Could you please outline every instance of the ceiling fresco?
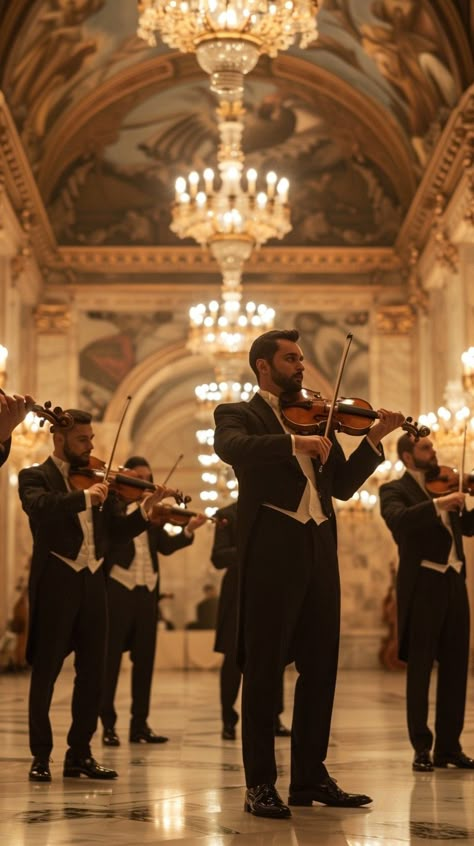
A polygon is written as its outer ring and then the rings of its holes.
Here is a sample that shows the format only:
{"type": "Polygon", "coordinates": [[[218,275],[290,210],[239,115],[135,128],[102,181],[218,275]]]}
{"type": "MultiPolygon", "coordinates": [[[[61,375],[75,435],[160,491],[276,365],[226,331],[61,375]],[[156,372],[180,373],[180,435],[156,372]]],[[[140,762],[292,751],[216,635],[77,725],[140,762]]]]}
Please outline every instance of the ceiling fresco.
{"type": "MultiPolygon", "coordinates": [[[[471,52],[456,3],[451,0],[324,0],[318,19],[319,37],[307,50],[293,49],[271,60],[264,56],[246,81],[244,149],[247,165],[289,177],[293,228],[284,242],[292,246],[325,247],[392,246],[441,130],[452,108],[472,78],[471,52]]],[[[194,56],[178,54],[162,44],[152,50],[136,36],[137,10],[134,0],[20,0],[0,6],[0,85],[6,97],[38,185],[58,244],[86,246],[171,246],[179,241],[169,229],[175,177],[215,164],[217,137],[215,101],[194,56]]]]}

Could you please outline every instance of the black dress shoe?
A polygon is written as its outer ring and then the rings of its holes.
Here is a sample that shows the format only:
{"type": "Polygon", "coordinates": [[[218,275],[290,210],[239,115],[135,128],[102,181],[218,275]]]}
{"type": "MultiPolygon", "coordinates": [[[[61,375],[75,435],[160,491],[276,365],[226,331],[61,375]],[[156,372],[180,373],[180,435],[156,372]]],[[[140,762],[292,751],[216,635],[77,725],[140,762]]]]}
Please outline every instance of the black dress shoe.
{"type": "Polygon", "coordinates": [[[313,801],[335,807],[360,807],[368,804],[373,801],[369,796],[362,794],[355,794],[347,793],[340,789],[334,779],[329,776],[320,784],[310,788],[299,790],[291,790],[288,801],[289,805],[298,806],[311,806],[313,801]]]}
{"type": "Polygon", "coordinates": [[[414,771],[423,772],[428,772],[433,771],[434,768],[430,752],[429,750],[425,750],[416,753],[413,761],[412,768],[414,771]]]}
{"type": "Polygon", "coordinates": [[[275,727],[275,736],[278,737],[291,737],[291,730],[286,727],[280,720],[278,720],[275,727]]]}
{"type": "Polygon", "coordinates": [[[51,782],[51,774],[49,764],[49,759],[35,756],[32,763],[29,773],[29,780],[37,782],[51,782]]]}
{"type": "Polygon", "coordinates": [[[234,725],[224,724],[222,730],[222,735],[221,735],[223,740],[230,740],[234,741],[236,738],[236,731],[234,725]]]}
{"type": "Polygon", "coordinates": [[[139,730],[130,730],[129,738],[129,742],[134,743],[162,744],[168,741],[168,737],[155,734],[151,728],[146,726],[139,730]]]}
{"type": "Polygon", "coordinates": [[[92,779],[109,780],[117,778],[118,774],[115,770],[107,768],[97,763],[95,759],[91,756],[83,757],[76,757],[66,753],[63,772],[63,777],[79,777],[82,775],[92,779]]]}
{"type": "Polygon", "coordinates": [[[110,747],[116,747],[120,746],[120,740],[114,728],[106,728],[103,732],[102,741],[102,745],[110,747]]]}
{"type": "Polygon", "coordinates": [[[462,752],[450,755],[434,755],[434,766],[440,768],[445,768],[450,765],[462,769],[474,769],[474,760],[466,755],[462,752]]]}
{"type": "Polygon", "coordinates": [[[263,784],[252,788],[248,788],[245,795],[244,810],[257,816],[279,819],[290,818],[291,812],[287,805],[283,803],[274,785],[268,784],[263,784]]]}

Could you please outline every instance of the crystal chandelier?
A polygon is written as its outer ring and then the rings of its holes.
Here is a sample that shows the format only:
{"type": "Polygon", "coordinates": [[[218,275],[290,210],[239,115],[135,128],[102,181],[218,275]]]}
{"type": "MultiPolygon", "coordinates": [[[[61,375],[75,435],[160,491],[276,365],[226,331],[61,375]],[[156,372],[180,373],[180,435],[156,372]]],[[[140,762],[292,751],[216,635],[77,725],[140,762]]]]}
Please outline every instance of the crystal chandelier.
{"type": "Polygon", "coordinates": [[[449,460],[455,465],[459,462],[460,452],[466,438],[466,444],[469,449],[474,448],[474,346],[470,348],[461,354],[462,372],[462,379],[448,381],[446,386],[444,396],[445,405],[438,408],[437,412],[431,411],[419,417],[419,423],[428,425],[431,431],[431,436],[436,447],[443,450],[444,461],[449,460]]]}
{"type": "Polygon", "coordinates": [[[201,178],[197,172],[190,173],[187,182],[181,176],[176,183],[176,196],[172,211],[171,229],[181,238],[192,238],[209,248],[222,273],[222,302],[213,301],[206,306],[202,303],[191,308],[189,347],[195,353],[206,352],[214,358],[222,357],[233,362],[233,374],[235,378],[242,369],[243,359],[256,335],[272,328],[275,312],[264,304],[258,305],[250,302],[242,309],[242,278],[243,268],[254,247],[258,247],[270,238],[282,238],[291,228],[288,200],[288,179],[278,179],[273,171],[266,176],[266,191],[257,191],[258,173],[249,168],[243,184],[243,155],[241,145],[244,110],[241,103],[223,102],[217,110],[220,141],[218,152],[218,180],[211,169],[206,169],[201,178]]]}
{"type": "Polygon", "coordinates": [[[213,411],[220,402],[229,402],[248,401],[258,391],[258,386],[248,381],[243,382],[229,379],[225,381],[207,383],[199,385],[194,389],[198,403],[197,417],[203,425],[209,424],[208,428],[201,428],[195,433],[201,449],[198,460],[203,470],[201,477],[204,486],[200,492],[200,498],[205,504],[205,513],[211,516],[218,507],[223,507],[238,497],[238,484],[232,469],[221,460],[214,451],[213,411]]]}
{"type": "Polygon", "coordinates": [[[156,46],[158,32],[164,42],[182,52],[195,52],[199,65],[211,78],[211,88],[219,95],[224,95],[229,99],[241,96],[243,89],[243,77],[254,68],[261,53],[273,57],[297,41],[303,49],[317,38],[316,17],[320,0],[180,0],[139,0],[139,22],[137,34],[151,46],[156,46]]]}

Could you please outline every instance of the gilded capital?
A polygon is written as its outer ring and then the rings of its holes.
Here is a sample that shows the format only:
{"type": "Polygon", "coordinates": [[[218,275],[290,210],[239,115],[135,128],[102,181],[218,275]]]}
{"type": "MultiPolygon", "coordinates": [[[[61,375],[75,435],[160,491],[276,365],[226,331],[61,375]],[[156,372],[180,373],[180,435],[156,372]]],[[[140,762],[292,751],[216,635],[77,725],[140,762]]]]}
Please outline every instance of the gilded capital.
{"type": "Polygon", "coordinates": [[[415,315],[412,309],[409,305],[391,305],[378,308],[375,315],[376,325],[376,331],[380,334],[398,334],[402,335],[410,332],[415,324],[415,315]]]}
{"type": "Polygon", "coordinates": [[[71,323],[71,315],[70,308],[67,304],[61,303],[45,303],[39,305],[36,309],[34,314],[35,326],[38,333],[43,334],[61,334],[65,333],[69,330],[71,323]]]}

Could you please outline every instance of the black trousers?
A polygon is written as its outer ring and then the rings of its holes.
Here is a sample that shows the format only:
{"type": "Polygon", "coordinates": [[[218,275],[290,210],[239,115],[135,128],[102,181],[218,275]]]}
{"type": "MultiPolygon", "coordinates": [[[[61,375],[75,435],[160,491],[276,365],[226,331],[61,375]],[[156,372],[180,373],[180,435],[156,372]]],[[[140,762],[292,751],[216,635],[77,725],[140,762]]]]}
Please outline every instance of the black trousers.
{"type": "MultiPolygon", "coordinates": [[[[237,723],[239,718],[234,706],[237,698],[241,682],[242,673],[237,661],[237,650],[235,648],[226,652],[220,670],[220,697],[222,721],[224,725],[234,727],[237,723]]],[[[276,709],[276,720],[284,709],[284,677],[282,673],[280,690],[277,696],[276,709]]]]}
{"type": "Polygon", "coordinates": [[[54,556],[50,556],[45,564],[38,588],[33,626],[33,653],[29,700],[30,749],[34,756],[49,757],[53,746],[53,737],[49,714],[55,683],[66,657],[72,650],[75,654],[75,676],[72,700],[72,721],[67,738],[68,745],[77,756],[90,755],[90,741],[96,729],[104,667],[107,616],[104,573],[101,567],[93,574],[87,569],[77,572],[54,556]]]}
{"type": "Polygon", "coordinates": [[[140,730],[145,726],[149,712],[156,646],[158,605],[156,589],[151,591],[145,586],[139,586],[129,590],[111,577],[107,584],[107,596],[109,620],[109,632],[107,640],[105,677],[100,715],[104,728],[114,728],[117,718],[114,702],[123,653],[129,650],[132,663],[131,688],[131,730],[140,730]]]}
{"type": "Polygon", "coordinates": [[[244,765],[247,787],[276,782],[277,774],[274,745],[274,726],[275,706],[285,664],[294,659],[298,675],[295,688],[291,746],[291,790],[299,790],[318,784],[327,773],[324,763],[328,747],[338,659],[340,612],[340,588],[335,537],[328,521],[317,527],[312,520],[303,525],[274,510],[263,507],[250,541],[245,571],[243,613],[244,656],[242,702],[242,733],[244,765]]]}
{"type": "Polygon", "coordinates": [[[465,580],[450,567],[445,574],[421,567],[411,611],[407,673],[407,719],[410,741],[417,752],[433,748],[433,733],[428,725],[430,679],[434,661],[438,660],[435,726],[435,755],[455,754],[461,750],[460,737],[463,730],[469,659],[469,605],[465,580]]]}

